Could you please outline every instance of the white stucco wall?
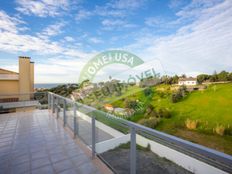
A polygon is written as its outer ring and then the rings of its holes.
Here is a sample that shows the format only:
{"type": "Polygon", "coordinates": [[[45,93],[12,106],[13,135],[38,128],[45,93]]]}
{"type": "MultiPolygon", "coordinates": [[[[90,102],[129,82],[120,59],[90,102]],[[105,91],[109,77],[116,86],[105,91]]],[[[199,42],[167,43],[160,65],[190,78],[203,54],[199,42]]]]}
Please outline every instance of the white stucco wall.
{"type": "Polygon", "coordinates": [[[179,80],[178,85],[184,85],[189,86],[198,84],[197,83],[197,81],[180,81],[179,80]]]}

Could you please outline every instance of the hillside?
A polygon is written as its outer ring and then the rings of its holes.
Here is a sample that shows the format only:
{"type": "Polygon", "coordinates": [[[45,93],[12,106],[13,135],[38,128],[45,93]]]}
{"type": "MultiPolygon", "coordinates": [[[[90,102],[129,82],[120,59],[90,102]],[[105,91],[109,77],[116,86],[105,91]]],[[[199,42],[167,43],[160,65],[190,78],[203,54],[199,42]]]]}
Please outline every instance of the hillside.
{"type": "MultiPolygon", "coordinates": [[[[171,134],[172,134],[203,145],[231,154],[232,154],[232,151],[230,147],[232,147],[232,134],[231,130],[232,126],[232,83],[227,84],[221,84],[209,85],[208,88],[202,91],[194,91],[188,94],[180,101],[176,103],[172,103],[170,99],[172,91],[170,85],[160,85],[152,88],[153,92],[152,99],[148,98],[144,95],[144,91],[141,91],[135,86],[128,90],[128,92],[126,91],[119,97],[113,97],[113,100],[110,101],[108,97],[101,101],[107,101],[112,104],[116,107],[125,107],[125,100],[138,100],[142,101],[146,104],[150,103],[157,110],[164,108],[171,112],[171,118],[161,118],[159,124],[154,128],[171,134]],[[198,122],[198,126],[193,130],[187,129],[185,124],[187,119],[193,120],[198,122]],[[217,126],[221,126],[225,129],[225,133],[221,136],[214,132],[217,126]],[[131,93],[133,90],[135,93],[131,93]]],[[[130,117],[129,120],[136,122],[140,122],[145,116],[144,112],[140,112],[130,117]]]]}
{"type": "MultiPolygon", "coordinates": [[[[160,98],[156,93],[153,98],[152,103],[155,107],[165,107],[171,110],[174,116],[173,120],[174,119],[179,119],[184,120],[188,118],[194,119],[203,122],[207,123],[208,128],[212,128],[218,124],[222,124],[226,126],[229,124],[232,124],[232,84],[219,84],[215,85],[210,85],[206,90],[202,91],[196,91],[192,92],[185,98],[181,101],[177,103],[171,103],[168,97],[164,98],[160,98]]],[[[169,120],[165,121],[169,124],[171,124],[169,120]]]]}

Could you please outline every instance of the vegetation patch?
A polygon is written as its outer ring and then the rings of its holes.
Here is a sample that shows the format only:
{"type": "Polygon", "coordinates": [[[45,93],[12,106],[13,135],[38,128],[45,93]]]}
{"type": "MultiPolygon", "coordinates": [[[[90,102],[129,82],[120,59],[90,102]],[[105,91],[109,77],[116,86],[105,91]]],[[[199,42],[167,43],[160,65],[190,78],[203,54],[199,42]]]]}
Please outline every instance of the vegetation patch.
{"type": "Polygon", "coordinates": [[[226,130],[225,126],[221,125],[217,125],[214,130],[215,133],[221,136],[223,136],[225,133],[225,128],[226,130]]]}
{"type": "Polygon", "coordinates": [[[154,128],[153,129],[157,126],[160,121],[160,119],[155,117],[151,117],[147,119],[143,119],[139,120],[139,122],[138,123],[150,128],[154,128]]]}
{"type": "Polygon", "coordinates": [[[186,128],[190,130],[195,130],[197,127],[199,123],[199,121],[197,120],[193,120],[187,119],[185,122],[186,128]]]}

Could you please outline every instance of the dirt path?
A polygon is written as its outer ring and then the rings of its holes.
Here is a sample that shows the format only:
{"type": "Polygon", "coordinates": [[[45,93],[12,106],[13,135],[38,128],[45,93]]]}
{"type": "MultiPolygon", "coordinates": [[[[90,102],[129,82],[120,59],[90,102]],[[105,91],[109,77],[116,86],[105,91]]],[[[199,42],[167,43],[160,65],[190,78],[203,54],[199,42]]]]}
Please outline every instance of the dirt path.
{"type": "MultiPolygon", "coordinates": [[[[188,171],[168,160],[160,157],[150,151],[141,150],[137,150],[137,167],[138,165],[137,172],[139,174],[190,174],[192,173],[188,171]]],[[[128,174],[130,170],[129,151],[129,149],[120,148],[116,148],[116,149],[106,152],[101,155],[104,159],[104,160],[108,162],[118,174],[128,174]]]]}

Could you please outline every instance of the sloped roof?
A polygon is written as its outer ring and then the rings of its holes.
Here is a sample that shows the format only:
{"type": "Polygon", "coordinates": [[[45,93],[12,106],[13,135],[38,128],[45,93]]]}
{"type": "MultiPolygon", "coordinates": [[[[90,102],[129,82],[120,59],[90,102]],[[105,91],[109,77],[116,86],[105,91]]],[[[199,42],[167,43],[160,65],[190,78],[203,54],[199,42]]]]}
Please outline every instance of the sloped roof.
{"type": "Polygon", "coordinates": [[[0,68],[0,74],[19,74],[19,73],[12,71],[0,68]]]}
{"type": "Polygon", "coordinates": [[[198,79],[191,77],[187,77],[189,78],[180,78],[179,81],[196,81],[198,79]]]}
{"type": "Polygon", "coordinates": [[[104,107],[114,107],[110,104],[105,104],[104,107]]]}

